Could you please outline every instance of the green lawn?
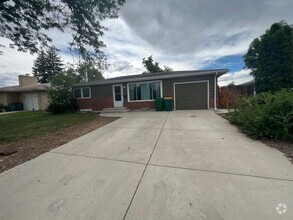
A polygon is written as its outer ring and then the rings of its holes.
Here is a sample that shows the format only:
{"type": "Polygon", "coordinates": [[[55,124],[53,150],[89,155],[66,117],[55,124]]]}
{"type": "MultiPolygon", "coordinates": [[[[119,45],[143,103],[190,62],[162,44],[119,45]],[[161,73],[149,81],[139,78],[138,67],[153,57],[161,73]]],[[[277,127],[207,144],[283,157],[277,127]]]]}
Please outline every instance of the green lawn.
{"type": "Polygon", "coordinates": [[[20,112],[16,113],[4,115],[0,115],[0,144],[7,143],[35,136],[43,135],[49,133],[56,132],[73,125],[78,124],[92,120],[96,118],[96,114],[67,114],[53,115],[49,113],[45,112],[20,112]]]}

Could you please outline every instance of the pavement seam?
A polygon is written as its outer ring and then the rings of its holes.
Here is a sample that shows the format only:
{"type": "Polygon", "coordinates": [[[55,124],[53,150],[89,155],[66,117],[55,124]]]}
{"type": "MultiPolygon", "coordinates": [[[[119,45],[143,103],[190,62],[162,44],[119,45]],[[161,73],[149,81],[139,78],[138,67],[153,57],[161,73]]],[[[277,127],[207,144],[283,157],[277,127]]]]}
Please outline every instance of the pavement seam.
{"type": "Polygon", "coordinates": [[[93,156],[89,156],[76,154],[67,153],[52,151],[48,152],[49,153],[58,154],[70,156],[74,156],[88,158],[102,160],[113,161],[118,162],[122,162],[135,164],[146,165],[146,163],[140,162],[131,161],[123,160],[116,159],[106,158],[93,156]]]}
{"type": "Polygon", "coordinates": [[[124,220],[126,219],[128,212],[131,206],[137,192],[143,177],[145,173],[151,159],[157,145],[163,130],[164,130],[165,125],[170,114],[170,112],[168,112],[168,114],[166,118],[159,134],[153,149],[151,153],[147,163],[139,180],[138,184],[136,188],[129,204],[126,211],[124,216],[123,219],[124,220]]]}
{"type": "Polygon", "coordinates": [[[136,130],[161,130],[161,128],[149,128],[143,127],[145,128],[141,128],[137,127],[139,128],[135,128],[131,127],[133,128],[124,127],[120,126],[122,127],[117,126],[113,126],[111,127],[103,127],[101,128],[114,129],[112,128],[117,129],[121,129],[136,130]]]}
{"type": "Polygon", "coordinates": [[[216,132],[229,133],[243,133],[240,131],[233,131],[217,130],[209,129],[205,130],[201,129],[167,129],[169,128],[163,130],[169,131],[167,130],[174,131],[202,131],[204,132],[209,131],[214,132],[212,131],[216,132]]]}
{"type": "Polygon", "coordinates": [[[220,174],[230,175],[239,176],[249,177],[265,179],[274,180],[282,181],[293,182],[293,179],[287,179],[281,178],[269,177],[254,175],[244,174],[236,173],[221,171],[217,171],[201,169],[193,168],[188,168],[172,166],[165,165],[153,164],[147,164],[151,166],[152,166],[168,168],[174,169],[189,170],[191,171],[206,172],[220,174]]]}

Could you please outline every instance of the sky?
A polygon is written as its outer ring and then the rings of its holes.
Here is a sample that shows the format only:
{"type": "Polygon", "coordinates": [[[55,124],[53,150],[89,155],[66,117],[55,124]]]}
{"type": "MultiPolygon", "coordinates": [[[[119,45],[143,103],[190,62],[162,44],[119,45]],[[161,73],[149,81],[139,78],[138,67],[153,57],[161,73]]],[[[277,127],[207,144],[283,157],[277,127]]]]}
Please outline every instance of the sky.
{"type": "MultiPolygon", "coordinates": [[[[119,12],[119,18],[102,22],[108,29],[102,39],[108,47],[103,50],[107,57],[109,68],[102,73],[107,78],[125,75],[139,74],[143,72],[142,58],[152,55],[155,61],[159,62],[161,66],[168,66],[175,70],[185,70],[218,69],[228,68],[229,72],[219,78],[219,85],[223,86],[232,82],[239,84],[251,80],[249,70],[245,69],[242,57],[246,52],[252,40],[263,34],[273,23],[286,20],[289,24],[293,24],[293,0],[183,0],[126,0],[125,4],[119,12]]],[[[31,74],[34,60],[37,56],[7,48],[2,48],[4,55],[0,56],[0,87],[13,85],[17,85],[17,74],[31,74]]],[[[65,63],[76,62],[76,58],[66,50],[71,34],[51,31],[49,36],[52,36],[54,45],[60,49],[60,55],[65,63]]],[[[2,44],[10,44],[8,39],[0,38],[2,44]]]]}

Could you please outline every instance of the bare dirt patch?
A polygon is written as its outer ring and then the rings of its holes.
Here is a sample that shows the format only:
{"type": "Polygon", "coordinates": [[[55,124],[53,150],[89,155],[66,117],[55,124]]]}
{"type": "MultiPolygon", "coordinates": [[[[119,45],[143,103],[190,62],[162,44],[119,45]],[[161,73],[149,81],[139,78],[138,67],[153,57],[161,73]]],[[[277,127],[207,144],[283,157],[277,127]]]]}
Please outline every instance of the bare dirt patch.
{"type": "MultiPolygon", "coordinates": [[[[283,153],[291,162],[293,165],[293,143],[288,141],[281,140],[270,138],[265,138],[261,140],[261,141],[268,146],[276,149],[283,153]]],[[[217,113],[221,116],[227,120],[233,125],[239,128],[239,130],[243,131],[243,129],[239,126],[231,123],[227,117],[225,113],[217,113]]]]}
{"type": "Polygon", "coordinates": [[[293,143],[291,142],[281,141],[283,140],[269,139],[267,138],[262,140],[264,143],[270,147],[272,147],[282,152],[286,157],[290,159],[290,160],[293,165],[293,143]]]}
{"type": "Polygon", "coordinates": [[[21,140],[6,144],[0,144],[0,152],[4,152],[0,154],[0,173],[5,171],[16,166],[34,158],[38,156],[62,145],[85,134],[90,132],[111,122],[118,119],[117,117],[101,117],[97,115],[96,119],[83,123],[69,127],[61,131],[23,140],[21,140]]]}

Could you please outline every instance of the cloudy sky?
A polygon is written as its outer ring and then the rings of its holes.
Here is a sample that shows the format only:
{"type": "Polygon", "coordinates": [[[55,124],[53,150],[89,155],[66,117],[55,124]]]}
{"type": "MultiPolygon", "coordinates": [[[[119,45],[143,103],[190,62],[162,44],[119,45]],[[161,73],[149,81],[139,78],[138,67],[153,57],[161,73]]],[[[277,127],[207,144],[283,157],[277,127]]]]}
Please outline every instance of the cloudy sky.
{"type": "MultiPolygon", "coordinates": [[[[107,56],[110,67],[104,74],[106,78],[124,75],[138,74],[144,71],[141,58],[153,55],[154,60],[160,62],[161,66],[167,65],[176,70],[184,70],[222,68],[229,68],[230,72],[221,77],[219,81],[220,85],[225,85],[233,81],[237,84],[250,80],[249,71],[243,69],[244,65],[242,57],[246,52],[251,41],[262,34],[272,23],[286,20],[289,24],[293,24],[293,0],[183,0],[126,0],[126,3],[121,11],[118,19],[105,21],[104,24],[108,29],[103,38],[107,46],[104,51],[107,56]]],[[[32,64],[35,57],[27,53],[22,53],[6,48],[3,56],[0,56],[0,86],[17,85],[17,74],[31,73],[32,64]]],[[[61,51],[62,59],[66,62],[74,62],[75,58],[65,50],[70,35],[51,32],[54,43],[61,51]]],[[[9,44],[8,40],[1,38],[1,44],[9,44]]]]}

